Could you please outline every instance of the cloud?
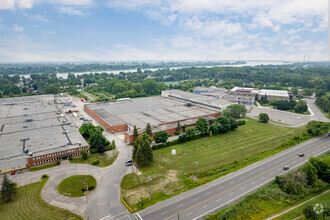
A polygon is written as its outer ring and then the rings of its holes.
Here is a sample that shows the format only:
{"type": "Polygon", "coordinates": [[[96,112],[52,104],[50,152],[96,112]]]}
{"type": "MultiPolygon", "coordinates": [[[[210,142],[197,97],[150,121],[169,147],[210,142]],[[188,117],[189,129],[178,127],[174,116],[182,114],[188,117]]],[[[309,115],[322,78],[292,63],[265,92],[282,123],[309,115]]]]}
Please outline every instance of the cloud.
{"type": "Polygon", "coordinates": [[[20,26],[16,24],[13,25],[13,30],[16,32],[20,32],[24,31],[24,27],[20,26]]]}
{"type": "Polygon", "coordinates": [[[41,33],[48,35],[54,35],[57,33],[54,31],[44,31],[41,33]]]}

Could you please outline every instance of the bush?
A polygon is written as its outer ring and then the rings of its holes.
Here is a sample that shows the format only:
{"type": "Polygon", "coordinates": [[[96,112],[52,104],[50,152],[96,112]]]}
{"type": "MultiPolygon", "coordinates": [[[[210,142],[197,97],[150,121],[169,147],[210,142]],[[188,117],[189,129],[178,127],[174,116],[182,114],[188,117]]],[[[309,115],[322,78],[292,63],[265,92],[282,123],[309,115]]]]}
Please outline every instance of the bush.
{"type": "Polygon", "coordinates": [[[173,134],[178,135],[181,133],[178,131],[177,131],[173,134]]]}
{"type": "Polygon", "coordinates": [[[73,159],[72,156],[69,156],[69,161],[71,161],[73,159]]]}
{"type": "Polygon", "coordinates": [[[312,205],[307,205],[303,210],[303,214],[305,215],[307,219],[318,219],[317,216],[316,212],[314,210],[312,205]]]}
{"type": "Polygon", "coordinates": [[[43,178],[47,178],[49,176],[47,174],[43,174],[42,177],[43,178]]]}
{"type": "Polygon", "coordinates": [[[56,164],[59,165],[60,165],[60,160],[57,160],[56,164]]]}
{"type": "Polygon", "coordinates": [[[238,120],[237,122],[238,126],[245,125],[246,123],[246,121],[244,120],[238,120]]]}
{"type": "Polygon", "coordinates": [[[92,165],[96,165],[99,164],[99,159],[97,159],[93,161],[92,164],[92,165]]]}
{"type": "Polygon", "coordinates": [[[269,118],[268,114],[264,113],[260,113],[259,116],[259,121],[263,123],[268,123],[269,119],[269,118]]]}
{"type": "Polygon", "coordinates": [[[91,147],[90,152],[92,154],[98,153],[98,150],[96,149],[92,149],[91,147]]]}
{"type": "Polygon", "coordinates": [[[81,150],[81,154],[83,159],[86,160],[88,157],[88,155],[86,151],[85,150],[81,150]]]}
{"type": "Polygon", "coordinates": [[[88,186],[88,190],[92,190],[96,187],[92,185],[93,186],[88,186]]]}

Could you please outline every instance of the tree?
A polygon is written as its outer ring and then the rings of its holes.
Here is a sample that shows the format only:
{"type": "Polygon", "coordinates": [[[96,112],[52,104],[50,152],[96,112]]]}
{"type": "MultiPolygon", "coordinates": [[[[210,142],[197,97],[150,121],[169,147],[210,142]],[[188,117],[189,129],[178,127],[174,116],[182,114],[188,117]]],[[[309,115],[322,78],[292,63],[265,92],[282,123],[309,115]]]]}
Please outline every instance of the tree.
{"type": "Polygon", "coordinates": [[[236,130],[234,129],[238,128],[238,124],[236,120],[231,117],[228,118],[230,123],[230,129],[232,130],[236,130]]]}
{"type": "Polygon", "coordinates": [[[264,123],[268,123],[269,119],[269,118],[268,114],[264,113],[260,113],[259,116],[259,121],[264,123]]]}
{"type": "Polygon", "coordinates": [[[319,158],[311,157],[309,160],[310,163],[316,168],[318,177],[324,181],[328,183],[330,183],[330,168],[328,164],[321,158],[319,158]]]}
{"type": "Polygon", "coordinates": [[[10,180],[8,178],[6,174],[3,177],[3,179],[1,189],[1,198],[3,202],[8,202],[12,200],[14,198],[17,193],[16,184],[10,180]]]}
{"type": "Polygon", "coordinates": [[[181,131],[182,128],[181,127],[180,121],[178,119],[177,124],[177,131],[181,131]]]}
{"type": "Polygon", "coordinates": [[[231,117],[231,116],[230,112],[226,109],[225,108],[222,112],[222,115],[226,117],[231,117]]]}
{"type": "Polygon", "coordinates": [[[133,137],[134,135],[134,140],[136,140],[138,136],[138,131],[135,125],[134,124],[133,137]]]}
{"type": "Polygon", "coordinates": [[[81,150],[81,154],[83,159],[86,160],[88,157],[88,155],[86,151],[85,150],[81,150]]]}
{"type": "Polygon", "coordinates": [[[307,183],[309,185],[313,186],[317,180],[318,179],[317,170],[310,162],[305,163],[301,169],[306,175],[307,183]]]}
{"type": "Polygon", "coordinates": [[[212,123],[210,127],[210,132],[211,130],[212,134],[216,134],[220,132],[220,129],[221,125],[217,122],[213,122],[215,123],[212,123]]]}
{"type": "Polygon", "coordinates": [[[216,123],[217,121],[220,125],[219,129],[219,133],[223,133],[230,130],[231,129],[230,122],[228,118],[223,116],[219,116],[218,118],[217,116],[216,123]]]}
{"type": "Polygon", "coordinates": [[[106,149],[105,148],[101,143],[99,146],[98,144],[97,151],[101,154],[103,154],[104,153],[106,149]]]}
{"type": "Polygon", "coordinates": [[[308,107],[305,101],[301,100],[294,106],[294,111],[298,113],[302,113],[307,111],[308,109],[308,107]]]}
{"type": "Polygon", "coordinates": [[[292,88],[292,92],[296,97],[298,94],[298,89],[296,88],[292,88]]]}
{"type": "Polygon", "coordinates": [[[315,95],[317,98],[322,96],[325,95],[326,95],[326,90],[324,89],[318,89],[315,91],[315,95]]]}
{"type": "Polygon", "coordinates": [[[162,143],[164,146],[166,142],[167,142],[168,138],[168,133],[165,131],[159,131],[155,133],[154,139],[157,144],[162,143]]]}
{"type": "Polygon", "coordinates": [[[313,90],[311,89],[304,89],[304,96],[312,96],[313,94],[313,90]]]}
{"type": "Polygon", "coordinates": [[[193,127],[188,127],[190,128],[186,128],[186,135],[187,139],[191,140],[191,139],[195,137],[197,132],[197,129],[193,127]]]}
{"type": "Polygon", "coordinates": [[[91,148],[96,149],[100,145],[107,146],[111,143],[102,135],[102,133],[97,132],[93,132],[90,136],[89,141],[91,148]]]}
{"type": "Polygon", "coordinates": [[[116,147],[116,145],[115,140],[112,140],[111,147],[111,149],[115,149],[116,147]]]}
{"type": "Polygon", "coordinates": [[[267,104],[268,102],[267,96],[265,93],[265,96],[262,96],[259,101],[261,104],[267,104]]]}
{"type": "Polygon", "coordinates": [[[46,85],[46,86],[44,90],[44,93],[47,94],[58,94],[60,92],[59,87],[53,84],[50,84],[46,85]]]}
{"type": "Polygon", "coordinates": [[[152,135],[152,131],[150,123],[147,123],[146,129],[146,133],[151,137],[152,135]]]}
{"type": "Polygon", "coordinates": [[[139,167],[143,167],[151,165],[151,164],[153,161],[153,156],[152,151],[150,146],[151,142],[151,138],[150,137],[147,133],[142,133],[144,134],[140,135],[134,143],[137,147],[136,154],[134,159],[139,167]]]}
{"type": "Polygon", "coordinates": [[[245,107],[245,105],[237,104],[232,104],[227,107],[227,109],[230,113],[232,117],[237,119],[238,118],[245,117],[245,115],[247,111],[245,107]]]}
{"type": "Polygon", "coordinates": [[[199,118],[196,123],[196,128],[200,134],[204,134],[204,135],[208,133],[209,127],[206,119],[204,118],[199,118]]]}
{"type": "Polygon", "coordinates": [[[328,122],[324,122],[312,120],[313,121],[309,121],[307,125],[307,132],[312,135],[316,136],[324,134],[328,131],[330,127],[330,123],[328,122]]]}

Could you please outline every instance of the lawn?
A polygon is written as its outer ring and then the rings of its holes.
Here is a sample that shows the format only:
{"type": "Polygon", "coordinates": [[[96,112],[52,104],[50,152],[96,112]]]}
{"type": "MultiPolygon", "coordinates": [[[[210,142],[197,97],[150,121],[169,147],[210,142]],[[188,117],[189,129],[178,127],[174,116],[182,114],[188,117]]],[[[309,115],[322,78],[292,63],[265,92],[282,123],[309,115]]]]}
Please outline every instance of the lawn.
{"type": "Polygon", "coordinates": [[[98,164],[94,166],[102,167],[106,167],[112,164],[116,159],[118,155],[118,151],[116,150],[115,149],[114,156],[113,156],[111,152],[110,152],[106,152],[102,154],[96,153],[88,155],[88,158],[85,160],[81,157],[73,159],[69,162],[74,163],[85,163],[93,165],[92,164],[92,162],[97,159],[99,160],[99,164],[98,164]],[[110,154],[108,155],[107,153],[108,153],[110,154]]]}
{"type": "MultiPolygon", "coordinates": [[[[151,167],[138,169],[142,172],[138,180],[133,181],[133,186],[122,188],[122,196],[130,205],[133,210],[138,210],[141,197],[146,198],[145,207],[151,204],[148,200],[148,184],[141,184],[141,182],[146,183],[148,177],[152,178],[151,185],[153,196],[158,197],[159,200],[163,200],[181,192],[213,180],[228,173],[227,170],[233,171],[264,158],[264,157],[269,156],[273,153],[273,140],[276,152],[278,152],[277,146],[299,133],[299,129],[295,128],[288,128],[259,122],[248,118],[246,124],[233,131],[227,133],[195,140],[184,143],[153,151],[154,161],[151,167]],[[196,175],[198,179],[197,183],[189,178],[192,175],[196,175]],[[215,176],[209,173],[223,168],[224,172],[215,172],[215,176]],[[172,149],[176,149],[176,155],[172,155],[172,149]],[[246,163],[242,164],[239,162],[243,159],[246,163]],[[273,137],[275,131],[275,139],[273,137]]],[[[127,186],[125,181],[129,180],[124,178],[121,186],[127,186]]],[[[155,198],[152,203],[158,202],[155,198]]]]}
{"type": "Polygon", "coordinates": [[[82,191],[83,188],[87,188],[92,186],[96,187],[97,183],[94,177],[89,175],[75,175],[67,178],[61,181],[57,188],[58,192],[63,195],[73,197],[80,197],[85,195],[85,192],[82,191]]]}
{"type": "Polygon", "coordinates": [[[327,207],[329,208],[330,206],[330,193],[329,191],[323,195],[304,204],[274,219],[279,219],[284,220],[289,219],[293,219],[302,215],[303,215],[303,209],[308,205],[316,206],[314,205],[317,204],[322,204],[324,208],[327,207]]]}
{"type": "Polygon", "coordinates": [[[36,167],[30,168],[29,171],[31,171],[31,172],[40,170],[49,168],[54,167],[60,165],[56,162],[52,163],[49,164],[36,167]]]}
{"type": "Polygon", "coordinates": [[[0,203],[0,219],[13,220],[39,219],[45,220],[66,219],[82,219],[81,217],[69,211],[52,206],[42,200],[40,193],[45,183],[47,182],[48,178],[43,178],[41,181],[20,187],[18,189],[18,193],[16,198],[12,201],[8,203],[0,203]]]}

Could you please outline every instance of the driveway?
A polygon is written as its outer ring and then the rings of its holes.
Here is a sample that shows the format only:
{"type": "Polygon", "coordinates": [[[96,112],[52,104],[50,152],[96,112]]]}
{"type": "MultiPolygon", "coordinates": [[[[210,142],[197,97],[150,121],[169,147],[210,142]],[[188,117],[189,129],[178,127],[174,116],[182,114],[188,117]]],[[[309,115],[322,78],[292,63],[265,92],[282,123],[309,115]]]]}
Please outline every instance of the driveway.
{"type": "MultiPolygon", "coordinates": [[[[265,113],[269,115],[270,120],[282,123],[288,124],[287,127],[299,127],[307,124],[309,121],[314,120],[322,121],[326,122],[330,122],[330,120],[326,118],[314,104],[315,100],[316,99],[303,99],[307,102],[308,108],[309,112],[310,110],[311,115],[304,115],[288,112],[275,109],[273,109],[266,107],[258,107],[252,106],[252,110],[248,113],[246,114],[247,116],[255,119],[256,117],[254,116],[259,116],[260,113],[265,113]]],[[[282,124],[277,124],[280,125],[282,124]]],[[[281,125],[284,126],[286,125],[281,125]]]]}

